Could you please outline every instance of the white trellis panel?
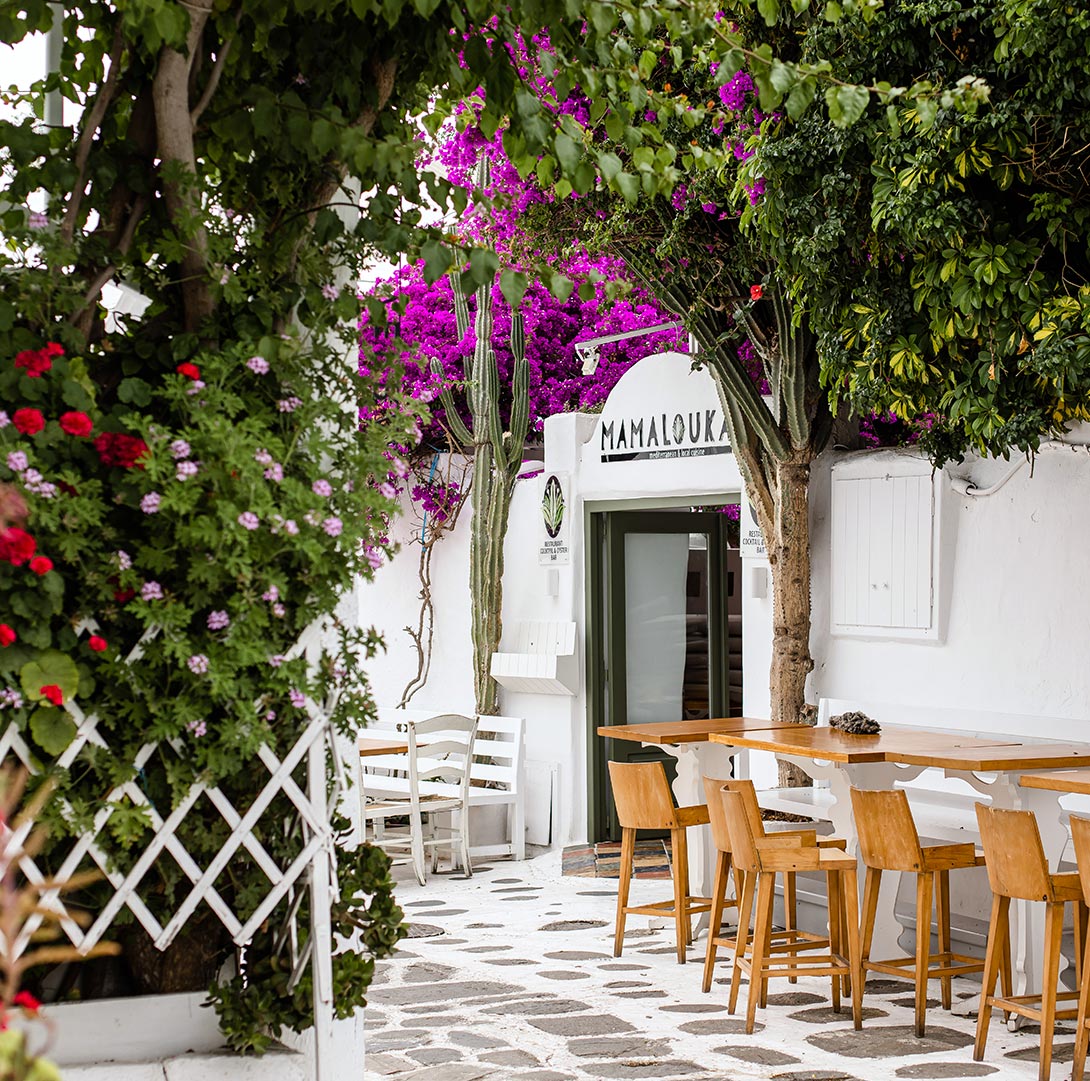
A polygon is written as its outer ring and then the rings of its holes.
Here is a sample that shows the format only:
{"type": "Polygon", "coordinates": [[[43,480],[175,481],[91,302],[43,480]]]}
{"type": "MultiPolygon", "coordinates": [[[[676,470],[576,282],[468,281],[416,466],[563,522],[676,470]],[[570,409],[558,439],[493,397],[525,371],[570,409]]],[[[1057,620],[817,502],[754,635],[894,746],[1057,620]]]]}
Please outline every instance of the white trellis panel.
{"type": "MultiPolygon", "coordinates": [[[[196,782],[165,819],[140,787],[140,769],[157,752],[184,754],[182,741],[145,743],[136,757],[134,778],[109,791],[88,830],[78,837],[59,870],[48,878],[22,847],[35,823],[27,821],[14,830],[0,824],[0,876],[15,862],[27,880],[41,889],[40,909],[53,913],[71,944],[84,955],[105,937],[121,910],[128,908],[160,950],[167,948],[203,902],[215,913],[238,946],[245,945],[283,899],[290,894],[287,919],[277,939],[279,948],[291,951],[293,987],[309,962],[313,972],[315,1031],[313,1074],[315,1081],[330,1081],[332,1026],[332,939],[330,907],[337,899],[336,854],[328,807],[336,805],[345,777],[336,751],[330,713],[308,697],[305,704],[310,723],[282,759],[265,744],[256,757],[269,776],[249,807],[241,813],[218,787],[196,782]],[[126,874],[117,870],[96,840],[124,801],[142,808],[154,835],[126,874]],[[279,794],[285,795],[297,811],[301,830],[301,847],[288,866],[280,867],[253,830],[279,794]],[[254,911],[243,920],[215,888],[215,882],[242,849],[268,879],[268,890],[254,911]],[[232,831],[207,867],[202,868],[185,848],[176,833],[204,796],[232,831]],[[139,895],[145,878],[163,853],[170,854],[192,886],[163,926],[139,895]],[[64,885],[91,860],[113,888],[113,894],[90,927],[84,930],[65,908],[64,885]],[[305,948],[299,951],[296,921],[305,884],[311,893],[311,932],[305,948]],[[334,790],[331,797],[326,792],[326,750],[333,756],[334,790]],[[291,775],[307,759],[307,792],[302,791],[291,775]]],[[[74,739],[54,764],[67,769],[87,744],[109,751],[94,714],[86,714],[74,703],[64,703],[77,728],[74,739]]],[[[0,734],[0,764],[17,761],[32,774],[39,772],[39,764],[13,723],[0,734]]],[[[24,953],[45,917],[41,912],[29,916],[16,942],[3,945],[15,958],[24,953]]],[[[320,630],[311,627],[287,655],[312,654],[320,640],[320,630]]],[[[147,634],[128,656],[127,663],[139,660],[147,634]]]]}

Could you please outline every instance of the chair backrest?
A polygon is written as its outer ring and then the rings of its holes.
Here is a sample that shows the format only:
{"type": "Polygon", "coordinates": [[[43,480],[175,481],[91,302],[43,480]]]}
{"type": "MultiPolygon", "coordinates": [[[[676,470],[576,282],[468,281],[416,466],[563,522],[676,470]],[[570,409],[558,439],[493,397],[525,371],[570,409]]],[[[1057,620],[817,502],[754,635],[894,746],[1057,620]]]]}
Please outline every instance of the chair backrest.
{"type": "Polygon", "coordinates": [[[977,802],[976,812],[991,888],[996,895],[1029,900],[1053,900],[1051,881],[1036,819],[1033,812],[996,808],[977,802]]]}
{"type": "Polygon", "coordinates": [[[429,793],[468,800],[474,746],[478,723],[477,718],[450,714],[445,714],[418,721],[407,722],[409,779],[410,799],[415,802],[424,794],[429,793]]]}
{"type": "Polygon", "coordinates": [[[478,720],[477,737],[474,750],[474,760],[471,771],[471,779],[474,787],[480,787],[487,783],[490,789],[517,793],[524,785],[525,759],[525,718],[493,715],[479,715],[478,720]]]}
{"type": "Polygon", "coordinates": [[[748,873],[760,870],[760,860],[750,812],[743,792],[724,787],[721,793],[721,801],[729,835],[732,855],[735,868],[748,873]]]}
{"type": "Polygon", "coordinates": [[[610,761],[608,765],[613,793],[619,821],[623,828],[648,829],[672,829],[675,825],[674,805],[663,762],[658,761],[633,763],[610,761]]]}
{"type": "Polygon", "coordinates": [[[919,838],[906,793],[902,790],[863,790],[852,787],[850,792],[861,856],[865,865],[879,870],[900,871],[920,871],[923,859],[919,838]]]}
{"type": "Polygon", "coordinates": [[[1073,844],[1084,900],[1090,905],[1090,819],[1071,815],[1070,822],[1073,844]]]}
{"type": "Polygon", "coordinates": [[[718,851],[728,853],[732,852],[725,810],[722,799],[724,787],[728,784],[728,780],[709,777],[704,777],[703,782],[713,843],[718,851]]]}

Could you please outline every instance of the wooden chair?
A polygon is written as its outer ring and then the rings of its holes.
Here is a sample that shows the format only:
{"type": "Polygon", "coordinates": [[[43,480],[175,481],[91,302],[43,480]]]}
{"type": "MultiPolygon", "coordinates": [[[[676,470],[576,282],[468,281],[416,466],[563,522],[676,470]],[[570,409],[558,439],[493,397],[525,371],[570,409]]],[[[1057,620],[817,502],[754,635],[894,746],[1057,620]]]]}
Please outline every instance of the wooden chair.
{"type": "Polygon", "coordinates": [[[741,908],[728,1011],[735,1012],[742,972],[749,974],[746,1033],[752,1033],[758,1000],[766,1006],[768,980],[774,976],[825,975],[831,976],[833,1010],[839,1012],[841,981],[846,978],[850,982],[854,1028],[862,1028],[862,977],[859,934],[856,860],[840,850],[818,847],[801,835],[765,835],[760,819],[753,821],[742,793],[726,791],[722,795],[735,866],[746,875],[741,908]],[[823,872],[827,875],[830,931],[828,940],[814,940],[799,933],[798,941],[784,945],[782,958],[771,950],[775,874],[800,871],[823,872]],[[755,909],[755,925],[747,956],[747,933],[751,909],[755,909]],[[828,949],[823,953],[808,955],[814,949],[828,949]],[[843,948],[846,937],[847,958],[843,948]]]}
{"type": "MultiPolygon", "coordinates": [[[[1085,942],[1078,1005],[1076,1039],[1072,1069],[1072,1081],[1083,1081],[1090,1029],[1090,1019],[1087,1014],[1090,1009],[1090,936],[1084,936],[1085,942]]],[[[1090,906],[1090,820],[1072,815],[1070,822],[1072,838],[1084,903],[1090,906]]]]}
{"type": "Polygon", "coordinates": [[[1055,1020],[1077,1018],[1077,1009],[1057,1009],[1057,1002],[1078,997],[1078,992],[1057,992],[1064,905],[1074,903],[1077,957],[1080,970],[1085,923],[1085,908],[1078,874],[1050,873],[1033,812],[993,808],[978,802],[976,811],[993,896],[973,1059],[982,1061],[993,1007],[1039,1021],[1041,1032],[1039,1067],[1039,1081],[1048,1081],[1051,1067],[1055,1020]],[[1011,899],[1045,902],[1046,908],[1041,994],[1016,996],[1006,986],[1002,997],[994,994],[998,974],[1003,964],[1009,965],[1009,911],[1011,899]]]}
{"type": "MultiPolygon", "coordinates": [[[[716,862],[709,933],[704,966],[702,990],[706,993],[710,990],[718,947],[736,950],[736,937],[720,935],[724,909],[739,905],[744,891],[743,874],[734,868],[735,896],[729,899],[725,894],[731,875],[731,848],[722,796],[723,791],[735,791],[742,795],[752,821],[761,822],[761,812],[755,787],[749,779],[731,780],[704,777],[703,781],[707,800],[712,837],[716,850],[716,862]]],[[[785,943],[804,937],[797,930],[797,909],[794,871],[783,873],[785,929],[771,931],[773,952],[782,952],[785,943]]],[[[845,843],[842,839],[824,838],[818,841],[815,829],[781,832],[774,836],[798,836],[807,838],[805,843],[844,849],[845,843]]],[[[790,977],[790,982],[797,982],[797,977],[790,977]]]]}
{"type": "MultiPolygon", "coordinates": [[[[983,972],[983,962],[951,951],[949,871],[984,866],[984,858],[971,843],[922,846],[906,793],[902,790],[864,790],[851,788],[851,797],[861,857],[866,867],[863,902],[862,969],[915,981],[915,1031],[918,1038],[925,1035],[927,991],[929,979],[941,979],[941,1004],[946,1011],[952,1008],[952,976],[983,972]],[[886,871],[916,874],[916,954],[885,960],[871,960],[870,956],[882,873],[886,871]],[[932,897],[937,911],[939,952],[930,954],[932,897]]],[[[1004,990],[1010,991],[1009,962],[1004,968],[1004,990]]]]}
{"type": "Polygon", "coordinates": [[[374,842],[387,851],[408,852],[407,856],[393,862],[411,862],[421,886],[426,882],[426,849],[432,848],[432,871],[437,867],[439,846],[451,846],[453,864],[454,838],[457,837],[463,871],[468,878],[472,875],[469,847],[469,815],[470,777],[477,726],[477,718],[449,714],[406,723],[408,750],[404,756],[384,756],[371,762],[407,772],[407,796],[401,797],[383,793],[381,798],[368,800],[367,778],[361,770],[360,787],[364,828],[370,823],[374,826],[374,842]],[[385,830],[386,819],[408,817],[408,831],[392,833],[385,830]],[[436,825],[434,815],[441,812],[455,812],[452,827],[441,829],[436,825]],[[450,833],[450,837],[436,836],[437,832],[450,833]],[[424,814],[429,817],[425,832],[424,814]]]}
{"type": "Polygon", "coordinates": [[[622,846],[613,956],[621,957],[626,916],[631,913],[674,917],[678,963],[686,963],[686,946],[692,943],[692,914],[711,910],[710,899],[690,896],[686,831],[688,827],[709,823],[707,806],[675,808],[664,767],[661,762],[629,763],[610,761],[609,768],[611,783],[622,833],[622,846]],[[628,905],[636,836],[638,829],[653,830],[671,830],[673,895],[671,900],[635,906],[628,905]]]}

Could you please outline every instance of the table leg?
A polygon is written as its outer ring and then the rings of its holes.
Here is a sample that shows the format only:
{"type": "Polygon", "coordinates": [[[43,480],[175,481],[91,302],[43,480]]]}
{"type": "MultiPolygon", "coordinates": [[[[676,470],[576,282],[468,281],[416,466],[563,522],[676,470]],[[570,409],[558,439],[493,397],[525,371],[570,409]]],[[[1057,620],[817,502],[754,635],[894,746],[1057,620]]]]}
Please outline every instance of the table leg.
{"type": "MultiPolygon", "coordinates": [[[[1068,830],[1062,819],[1059,792],[1023,787],[1017,783],[1017,776],[1024,771],[996,773],[991,780],[976,774],[959,771],[946,771],[947,776],[960,778],[991,800],[991,806],[1032,811],[1036,817],[1045,856],[1051,870],[1055,871],[1068,839],[1068,830]]],[[[1014,993],[1020,995],[1037,993],[1041,986],[1044,933],[1044,906],[1038,903],[1015,900],[1010,909],[1012,958],[1014,993]]],[[[1068,965],[1065,959],[1061,959],[1061,973],[1068,965]]]]}
{"type": "MultiPolygon", "coordinates": [[[[858,842],[850,796],[850,787],[886,790],[893,788],[896,781],[910,780],[922,773],[922,767],[909,767],[888,763],[845,764],[819,761],[797,756],[781,756],[794,763],[815,780],[827,780],[834,799],[829,813],[836,835],[846,839],[848,852],[858,857],[858,842]]],[[[904,952],[898,944],[905,927],[896,917],[895,902],[901,874],[888,872],[882,876],[870,955],[876,959],[894,958],[904,952]]]]}
{"type": "MultiPolygon", "coordinates": [[[[707,802],[702,780],[706,776],[731,778],[731,758],[737,751],[725,745],[708,742],[664,746],[663,749],[677,759],[677,773],[673,785],[673,791],[679,806],[701,805],[707,802]]],[[[698,896],[710,897],[714,881],[715,863],[715,852],[708,825],[690,828],[688,842],[689,864],[689,879],[693,890],[698,896]]],[[[694,927],[694,937],[709,926],[708,913],[701,913],[694,927]]]]}

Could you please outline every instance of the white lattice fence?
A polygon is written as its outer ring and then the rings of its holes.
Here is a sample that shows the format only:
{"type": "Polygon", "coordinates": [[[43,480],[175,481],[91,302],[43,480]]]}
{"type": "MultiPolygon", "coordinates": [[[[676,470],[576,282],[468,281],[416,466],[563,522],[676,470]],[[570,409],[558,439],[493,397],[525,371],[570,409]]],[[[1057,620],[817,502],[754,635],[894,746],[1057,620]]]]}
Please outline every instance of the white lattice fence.
{"type": "MultiPolygon", "coordinates": [[[[344,779],[328,712],[307,697],[305,706],[310,723],[282,759],[264,744],[256,755],[268,776],[248,807],[237,809],[219,787],[197,782],[164,818],[141,786],[143,768],[156,753],[184,755],[183,741],[145,743],[135,759],[134,777],[106,794],[89,830],[77,837],[59,869],[47,878],[35,860],[21,850],[35,823],[27,821],[16,830],[0,827],[0,874],[5,874],[14,859],[27,879],[42,888],[40,907],[55,914],[67,938],[84,955],[105,937],[120,912],[127,907],[161,951],[167,948],[203,903],[215,913],[238,946],[244,946],[290,893],[288,914],[277,940],[279,949],[289,951],[293,965],[291,987],[296,985],[308,963],[312,964],[315,1020],[315,1079],[327,1081],[332,1024],[332,964],[330,907],[336,898],[336,856],[329,812],[343,789],[344,779]],[[152,838],[126,873],[119,871],[98,840],[112,817],[127,805],[140,808],[152,831],[152,838]],[[243,851],[268,879],[267,891],[253,912],[243,916],[235,912],[216,887],[217,879],[243,851]],[[231,830],[227,840],[204,868],[198,864],[178,837],[179,828],[200,805],[206,799],[231,830]],[[263,845],[256,828],[281,794],[292,803],[300,830],[300,847],[286,867],[278,863],[263,845]],[[82,928],[65,907],[65,884],[91,864],[97,866],[113,891],[90,927],[82,928]],[[191,885],[165,923],[152,912],[140,893],[158,859],[172,857],[191,885]],[[300,950],[296,915],[306,887],[311,891],[311,926],[305,947],[300,950]],[[330,753],[335,781],[333,793],[327,791],[326,753],[330,753]],[[292,776],[305,760],[307,779],[305,792],[292,776]]],[[[109,751],[94,714],[86,714],[74,703],[64,704],[78,728],[71,743],[54,764],[63,770],[71,767],[87,744],[109,751]]],[[[19,763],[33,774],[41,770],[36,758],[13,723],[0,735],[0,765],[19,763]]],[[[26,950],[45,916],[32,913],[15,943],[6,945],[17,957],[26,950]]],[[[283,824],[283,803],[276,810],[278,828],[283,824]]],[[[291,653],[304,651],[306,635],[291,653]]],[[[201,821],[207,821],[207,808],[200,807],[201,821]]],[[[139,646],[129,660],[139,659],[139,646]]],[[[62,802],[62,815],[72,810],[62,802]]]]}

